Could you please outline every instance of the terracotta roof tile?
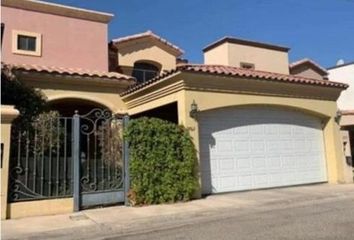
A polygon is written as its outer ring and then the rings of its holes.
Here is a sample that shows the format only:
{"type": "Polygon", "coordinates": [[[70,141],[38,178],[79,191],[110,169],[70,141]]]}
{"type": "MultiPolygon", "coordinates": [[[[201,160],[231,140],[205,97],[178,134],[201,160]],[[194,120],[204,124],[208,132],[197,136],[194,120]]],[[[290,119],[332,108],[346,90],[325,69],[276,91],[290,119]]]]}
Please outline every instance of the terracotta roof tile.
{"type": "Polygon", "coordinates": [[[178,55],[181,55],[185,52],[177,46],[169,42],[165,39],[153,33],[152,31],[148,30],[148,31],[141,33],[127,36],[115,39],[112,40],[113,43],[122,43],[142,38],[149,37],[153,38],[159,41],[164,44],[178,53],[178,55]]]}
{"type": "Polygon", "coordinates": [[[31,64],[5,64],[15,70],[19,70],[35,72],[48,73],[55,73],[67,75],[78,76],[96,77],[103,78],[107,78],[111,79],[120,80],[135,81],[135,78],[115,72],[92,71],[79,68],[67,68],[59,67],[47,66],[43,66],[31,64]]]}
{"type": "Polygon", "coordinates": [[[280,82],[296,84],[316,85],[317,86],[332,87],[346,89],[349,85],[342,83],[338,82],[334,82],[326,80],[320,80],[291,75],[261,71],[245,69],[235,67],[220,65],[189,64],[179,66],[175,69],[165,73],[159,76],[144,83],[132,86],[126,91],[120,94],[121,96],[125,96],[153,83],[158,81],[162,81],[166,77],[174,73],[181,72],[190,72],[211,74],[236,77],[247,78],[254,78],[260,80],[264,80],[276,82],[280,82]]]}

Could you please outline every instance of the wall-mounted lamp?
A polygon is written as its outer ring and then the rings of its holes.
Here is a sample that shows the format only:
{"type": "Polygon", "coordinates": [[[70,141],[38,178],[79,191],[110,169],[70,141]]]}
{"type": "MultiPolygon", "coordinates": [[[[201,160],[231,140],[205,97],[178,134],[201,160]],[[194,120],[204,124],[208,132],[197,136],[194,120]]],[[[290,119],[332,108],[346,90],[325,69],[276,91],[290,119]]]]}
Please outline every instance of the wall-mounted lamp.
{"type": "Polygon", "coordinates": [[[342,114],[340,110],[339,109],[336,113],[336,115],[334,119],[337,124],[340,124],[340,119],[341,121],[342,114]]]}
{"type": "Polygon", "coordinates": [[[196,119],[198,111],[198,106],[196,102],[195,101],[194,99],[191,105],[190,116],[190,117],[194,119],[196,119]]]}

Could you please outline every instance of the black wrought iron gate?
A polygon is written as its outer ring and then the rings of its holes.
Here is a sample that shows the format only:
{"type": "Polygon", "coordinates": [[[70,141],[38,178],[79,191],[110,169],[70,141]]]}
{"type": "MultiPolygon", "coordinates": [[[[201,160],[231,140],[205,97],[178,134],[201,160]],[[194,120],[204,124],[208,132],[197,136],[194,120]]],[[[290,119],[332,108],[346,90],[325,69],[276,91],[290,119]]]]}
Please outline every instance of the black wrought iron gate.
{"type": "Polygon", "coordinates": [[[16,125],[12,127],[10,153],[9,178],[9,187],[8,202],[14,202],[47,199],[66,197],[72,196],[72,158],[71,153],[72,141],[71,128],[72,122],[72,118],[60,117],[52,117],[48,116],[27,124],[26,127],[20,128],[16,125]]]}
{"type": "Polygon", "coordinates": [[[128,155],[128,147],[123,138],[123,130],[129,120],[129,116],[113,116],[110,111],[103,109],[94,109],[88,113],[83,115],[75,113],[73,117],[54,117],[31,123],[27,129],[15,129],[12,133],[9,180],[9,202],[59,198],[74,196],[74,210],[77,211],[82,208],[98,205],[103,205],[121,202],[127,202],[126,195],[129,188],[128,155]]]}
{"type": "Polygon", "coordinates": [[[118,202],[124,202],[128,186],[127,159],[128,161],[127,146],[123,138],[123,130],[128,121],[128,116],[121,117],[113,115],[108,110],[95,109],[84,115],[75,114],[73,118],[73,144],[72,149],[73,153],[74,171],[73,182],[74,210],[76,211],[83,207],[89,207],[95,205],[101,205],[112,204],[118,202]]]}

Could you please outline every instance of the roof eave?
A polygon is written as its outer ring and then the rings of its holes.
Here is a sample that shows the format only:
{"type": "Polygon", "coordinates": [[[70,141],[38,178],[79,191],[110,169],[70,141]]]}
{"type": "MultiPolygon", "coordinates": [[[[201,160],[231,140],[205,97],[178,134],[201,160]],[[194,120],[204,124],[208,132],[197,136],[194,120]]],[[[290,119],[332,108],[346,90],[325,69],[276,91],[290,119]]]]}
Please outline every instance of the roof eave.
{"type": "Polygon", "coordinates": [[[225,43],[233,43],[238,44],[251,46],[256,47],[263,48],[280,51],[287,52],[291,49],[290,48],[277,45],[270,44],[266,43],[252,41],[243,39],[235,38],[227,36],[228,37],[224,37],[208,45],[204,48],[203,47],[203,52],[206,52],[212,49],[225,43]]]}
{"type": "Polygon", "coordinates": [[[81,75],[73,74],[75,75],[56,73],[57,72],[50,73],[46,72],[42,72],[23,70],[14,70],[15,75],[19,77],[19,79],[32,80],[38,82],[48,82],[48,79],[54,79],[68,83],[75,84],[91,84],[96,85],[102,87],[109,86],[113,87],[114,86],[118,86],[123,89],[128,87],[135,83],[135,80],[129,79],[121,79],[105,77],[93,76],[85,75],[81,75]]]}
{"type": "Polygon", "coordinates": [[[114,16],[114,14],[86,9],[68,6],[60,4],[36,0],[2,0],[1,3],[2,6],[22,9],[27,10],[40,12],[69,17],[105,23],[109,23],[114,16]]]}
{"type": "Polygon", "coordinates": [[[121,97],[123,98],[134,95],[137,91],[141,92],[140,91],[147,88],[153,83],[162,81],[168,78],[173,74],[186,72],[187,73],[202,74],[231,77],[244,78],[252,78],[256,80],[275,82],[286,84],[297,84],[317,87],[332,88],[340,89],[345,90],[350,86],[347,84],[341,83],[324,80],[307,79],[307,80],[316,81],[316,84],[312,83],[305,82],[294,82],[291,80],[281,81],[276,79],[272,79],[265,77],[257,77],[244,74],[245,75],[235,75],[223,73],[216,73],[218,72],[213,73],[206,71],[199,71],[188,69],[187,67],[192,65],[182,65],[176,69],[169,72],[156,78],[150,80],[142,84],[137,85],[120,94],[121,97]]]}
{"type": "Polygon", "coordinates": [[[327,68],[327,71],[330,70],[342,67],[345,67],[350,65],[354,65],[354,61],[346,63],[343,64],[330,67],[327,68]]]}
{"type": "Polygon", "coordinates": [[[112,39],[111,42],[117,47],[121,44],[129,44],[129,42],[131,42],[139,40],[145,38],[147,38],[155,40],[166,46],[176,57],[179,57],[184,54],[184,50],[181,49],[173,44],[162,38],[150,31],[147,31],[147,32],[139,34],[135,34],[133,35],[120,38],[112,39]]]}

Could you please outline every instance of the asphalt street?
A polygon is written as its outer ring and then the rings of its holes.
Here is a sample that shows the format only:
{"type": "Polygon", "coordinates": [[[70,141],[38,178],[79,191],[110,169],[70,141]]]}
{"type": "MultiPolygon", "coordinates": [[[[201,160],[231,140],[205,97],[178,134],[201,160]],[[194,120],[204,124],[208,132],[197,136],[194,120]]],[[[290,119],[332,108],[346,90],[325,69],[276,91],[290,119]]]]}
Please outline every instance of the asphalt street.
{"type": "Polygon", "coordinates": [[[266,209],[267,207],[256,209],[246,209],[242,211],[238,209],[233,210],[219,218],[208,219],[208,216],[196,223],[160,230],[125,236],[108,238],[111,240],[138,240],[153,239],[176,240],[212,240],[267,239],[329,239],[354,240],[354,198],[344,199],[336,198],[329,201],[322,201],[310,202],[299,206],[294,203],[289,203],[286,207],[266,209]]]}

